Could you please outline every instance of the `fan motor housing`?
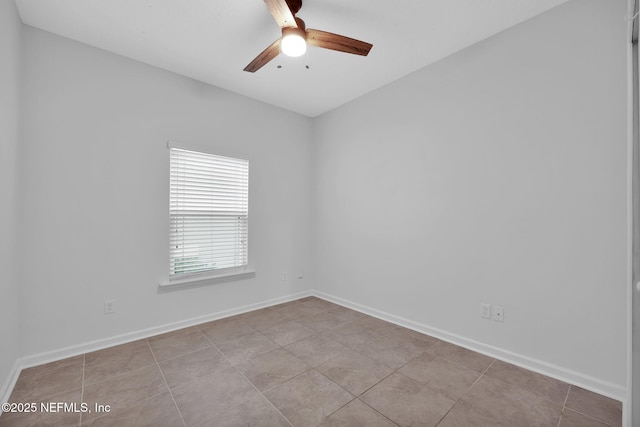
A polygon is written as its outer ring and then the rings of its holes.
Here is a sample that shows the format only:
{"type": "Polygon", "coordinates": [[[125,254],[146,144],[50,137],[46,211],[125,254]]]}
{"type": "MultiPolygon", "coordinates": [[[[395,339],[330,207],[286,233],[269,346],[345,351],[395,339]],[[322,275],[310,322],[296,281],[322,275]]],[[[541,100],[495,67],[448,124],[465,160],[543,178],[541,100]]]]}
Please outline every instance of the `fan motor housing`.
{"type": "Polygon", "coordinates": [[[282,29],[282,34],[283,38],[288,35],[296,35],[302,37],[305,41],[306,39],[306,33],[304,29],[304,27],[300,28],[288,27],[286,27],[282,29]]]}

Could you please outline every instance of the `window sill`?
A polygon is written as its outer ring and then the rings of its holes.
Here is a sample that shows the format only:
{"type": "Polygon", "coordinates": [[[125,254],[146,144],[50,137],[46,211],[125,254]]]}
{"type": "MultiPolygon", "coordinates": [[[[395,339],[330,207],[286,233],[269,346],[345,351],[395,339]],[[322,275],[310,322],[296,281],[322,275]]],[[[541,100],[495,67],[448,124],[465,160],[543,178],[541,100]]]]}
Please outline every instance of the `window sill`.
{"type": "Polygon", "coordinates": [[[255,276],[255,270],[251,269],[230,271],[222,273],[203,276],[194,276],[186,278],[163,281],[159,285],[160,288],[166,290],[175,288],[206,285],[250,278],[255,276]]]}

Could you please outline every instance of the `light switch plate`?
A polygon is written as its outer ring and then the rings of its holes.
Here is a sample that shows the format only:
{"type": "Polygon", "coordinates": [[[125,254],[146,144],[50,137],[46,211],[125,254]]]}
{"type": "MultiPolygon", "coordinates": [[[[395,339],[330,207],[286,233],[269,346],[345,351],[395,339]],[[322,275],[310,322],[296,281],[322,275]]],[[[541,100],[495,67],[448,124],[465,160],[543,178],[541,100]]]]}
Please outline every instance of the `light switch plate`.
{"type": "Polygon", "coordinates": [[[481,303],[481,317],[484,318],[490,319],[491,317],[491,305],[486,303],[481,303]]]}

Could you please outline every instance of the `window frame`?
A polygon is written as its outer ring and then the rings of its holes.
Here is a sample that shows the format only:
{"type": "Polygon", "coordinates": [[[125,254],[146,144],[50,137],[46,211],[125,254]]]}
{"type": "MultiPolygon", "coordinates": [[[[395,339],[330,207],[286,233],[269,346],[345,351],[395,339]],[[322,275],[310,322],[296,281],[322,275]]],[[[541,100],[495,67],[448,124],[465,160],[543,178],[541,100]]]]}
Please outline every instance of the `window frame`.
{"type": "MultiPolygon", "coordinates": [[[[194,152],[198,154],[210,155],[219,158],[226,158],[246,162],[247,172],[246,205],[246,244],[246,263],[242,265],[237,266],[209,269],[204,271],[179,274],[172,274],[171,269],[172,256],[169,252],[168,275],[168,279],[161,282],[159,287],[182,286],[196,284],[203,282],[209,282],[213,283],[252,277],[255,275],[255,270],[250,267],[249,260],[249,214],[248,210],[249,196],[249,189],[248,182],[250,166],[250,160],[244,156],[230,155],[217,153],[213,153],[206,148],[174,143],[168,140],[167,145],[169,157],[169,166],[171,165],[171,161],[172,149],[194,152]]],[[[169,242],[168,247],[171,252],[171,233],[173,233],[174,228],[172,224],[174,219],[171,208],[170,195],[168,195],[169,203],[169,210],[168,214],[169,226],[169,242]]],[[[172,185],[171,168],[169,167],[169,181],[167,187],[170,194],[172,185]]]]}

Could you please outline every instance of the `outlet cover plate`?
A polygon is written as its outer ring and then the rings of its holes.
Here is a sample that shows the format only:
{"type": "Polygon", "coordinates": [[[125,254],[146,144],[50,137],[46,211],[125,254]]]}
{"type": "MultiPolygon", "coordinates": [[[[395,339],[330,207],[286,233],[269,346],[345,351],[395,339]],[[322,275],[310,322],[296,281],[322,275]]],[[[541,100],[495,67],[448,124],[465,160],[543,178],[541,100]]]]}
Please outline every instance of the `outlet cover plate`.
{"type": "Polygon", "coordinates": [[[491,316],[492,320],[500,322],[504,322],[504,309],[503,307],[493,306],[491,310],[491,316]]]}

